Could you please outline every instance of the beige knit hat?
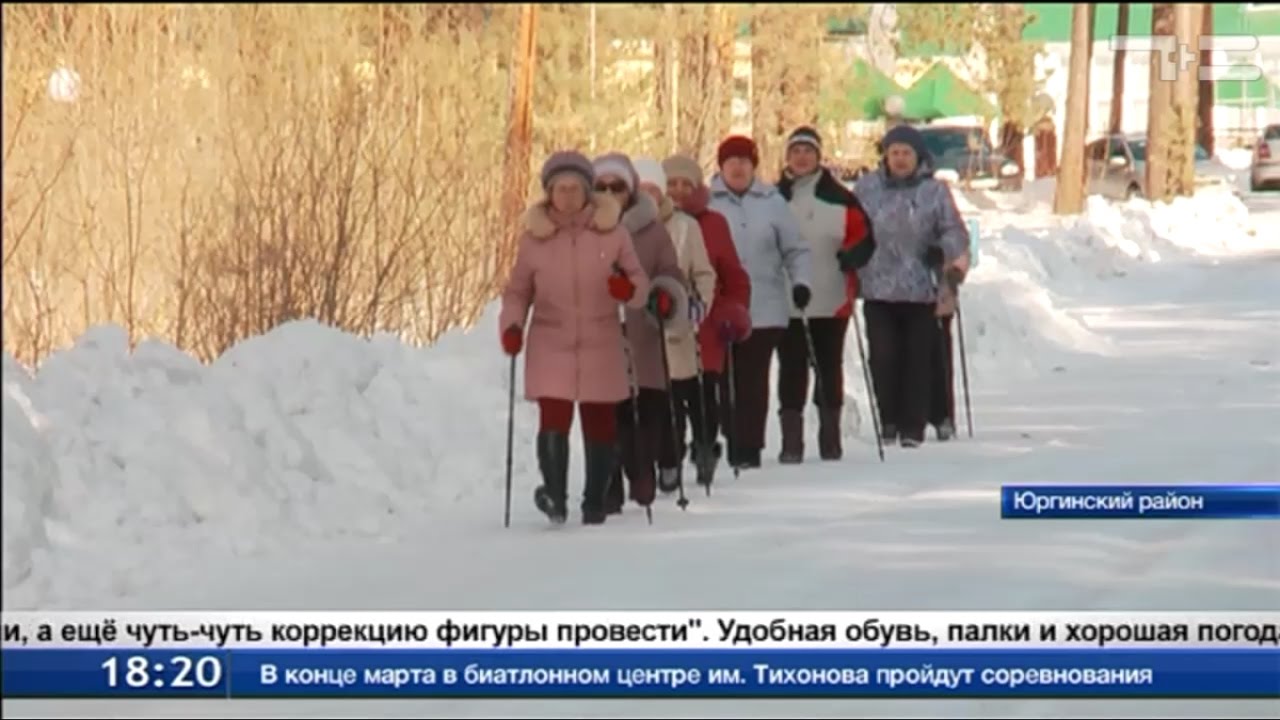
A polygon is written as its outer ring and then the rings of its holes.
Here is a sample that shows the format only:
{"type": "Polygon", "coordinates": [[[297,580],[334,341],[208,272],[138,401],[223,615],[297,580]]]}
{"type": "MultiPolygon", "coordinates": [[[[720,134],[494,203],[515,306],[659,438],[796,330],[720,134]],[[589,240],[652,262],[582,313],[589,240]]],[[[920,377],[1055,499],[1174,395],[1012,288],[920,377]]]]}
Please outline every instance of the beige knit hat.
{"type": "Polygon", "coordinates": [[[694,159],[684,155],[674,155],[663,161],[662,166],[668,179],[677,177],[685,179],[697,186],[704,184],[704,176],[701,168],[694,159]]]}

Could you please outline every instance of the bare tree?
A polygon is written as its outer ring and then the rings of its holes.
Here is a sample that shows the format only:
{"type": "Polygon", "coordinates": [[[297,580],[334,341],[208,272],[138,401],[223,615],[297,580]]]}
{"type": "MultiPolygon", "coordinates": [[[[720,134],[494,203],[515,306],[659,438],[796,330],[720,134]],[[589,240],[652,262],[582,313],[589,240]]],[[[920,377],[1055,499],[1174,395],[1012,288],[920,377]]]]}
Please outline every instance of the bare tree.
{"type": "MultiPolygon", "coordinates": [[[[1150,70],[1150,84],[1147,131],[1146,194],[1149,199],[1166,199],[1170,196],[1168,180],[1170,145],[1175,134],[1173,118],[1173,81],[1164,74],[1165,56],[1161,53],[1155,53],[1151,55],[1150,70]]],[[[1174,5],[1166,3],[1152,4],[1152,23],[1151,34],[1155,36],[1174,35],[1174,5]]]]}
{"type": "Polygon", "coordinates": [[[1089,61],[1092,39],[1089,34],[1091,9],[1088,4],[1078,3],[1073,5],[1072,34],[1063,148],[1056,186],[1054,204],[1054,214],[1078,214],[1084,209],[1084,148],[1086,136],[1087,110],[1089,99],[1089,61]]]}
{"type": "Polygon", "coordinates": [[[507,151],[504,176],[507,183],[503,200],[504,238],[496,255],[494,279],[497,283],[514,260],[518,216],[524,209],[530,177],[530,166],[532,155],[533,113],[533,95],[537,53],[537,33],[538,5],[524,2],[520,8],[520,18],[516,33],[515,57],[516,78],[508,124],[507,151]]]}
{"type": "MultiPolygon", "coordinates": [[[[1198,53],[1192,53],[1194,61],[1179,69],[1174,86],[1173,104],[1175,125],[1173,141],[1170,146],[1173,150],[1170,154],[1170,189],[1173,194],[1187,196],[1195,193],[1195,151],[1199,105],[1198,53]]],[[[1202,3],[1176,3],[1174,7],[1175,33],[1181,47],[1197,48],[1202,25],[1202,12],[1206,6],[1202,3]]]]}
{"type": "MultiPolygon", "coordinates": [[[[1211,156],[1216,154],[1216,144],[1213,113],[1216,86],[1214,79],[1206,74],[1199,79],[1198,121],[1198,142],[1211,156]]],[[[1201,36],[1212,36],[1214,31],[1213,11],[1217,5],[1207,3],[1202,6],[1202,17],[1201,36]]],[[[1200,67],[1213,66],[1211,49],[1203,49],[1200,55],[1200,67]]]]}

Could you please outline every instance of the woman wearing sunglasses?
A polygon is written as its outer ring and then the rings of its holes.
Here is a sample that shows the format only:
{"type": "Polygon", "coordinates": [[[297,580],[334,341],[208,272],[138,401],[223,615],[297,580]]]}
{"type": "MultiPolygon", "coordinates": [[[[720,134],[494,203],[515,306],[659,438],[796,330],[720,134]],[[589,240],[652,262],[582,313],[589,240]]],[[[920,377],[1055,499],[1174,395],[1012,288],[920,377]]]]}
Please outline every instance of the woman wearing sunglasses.
{"type": "Polygon", "coordinates": [[[664,365],[664,341],[657,320],[660,316],[666,329],[678,330],[688,326],[687,295],[685,281],[672,238],[660,218],[659,208],[649,195],[640,191],[638,174],[628,155],[610,152],[594,160],[595,191],[610,193],[623,207],[622,224],[629,231],[641,265],[651,280],[649,300],[644,310],[627,309],[624,327],[630,353],[631,370],[636,390],[633,397],[618,406],[618,418],[622,455],[620,471],[610,487],[609,512],[620,512],[624,503],[621,475],[625,473],[629,486],[629,498],[644,507],[651,505],[656,495],[657,462],[664,433],[662,425],[674,423],[670,410],[668,377],[664,365]]]}
{"type": "Polygon", "coordinates": [[[631,369],[636,389],[634,397],[618,405],[618,418],[622,455],[620,471],[611,486],[607,505],[610,512],[620,512],[624,503],[621,476],[624,472],[630,485],[629,498],[644,507],[651,505],[656,495],[657,463],[663,438],[675,436],[669,426],[674,424],[668,395],[670,388],[663,355],[665,342],[656,318],[661,318],[665,329],[681,332],[689,325],[688,319],[686,282],[672,238],[660,217],[659,207],[648,194],[640,191],[639,175],[629,157],[621,153],[608,153],[594,160],[595,191],[608,193],[623,207],[622,224],[629,232],[642,267],[651,281],[651,289],[645,310],[626,310],[624,329],[629,346],[631,369]]]}

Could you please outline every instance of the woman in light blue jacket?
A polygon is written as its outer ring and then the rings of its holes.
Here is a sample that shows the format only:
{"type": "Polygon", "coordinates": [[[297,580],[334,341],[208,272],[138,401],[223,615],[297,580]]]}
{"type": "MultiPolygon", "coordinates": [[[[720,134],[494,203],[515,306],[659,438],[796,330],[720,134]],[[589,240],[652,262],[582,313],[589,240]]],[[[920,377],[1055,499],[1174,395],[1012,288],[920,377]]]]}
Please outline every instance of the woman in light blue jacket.
{"type": "Polygon", "coordinates": [[[760,155],[752,139],[734,135],[721,143],[717,156],[720,172],[712,180],[710,208],[726,217],[737,253],[751,280],[750,312],[752,324],[751,335],[732,349],[735,400],[732,429],[727,429],[730,464],[739,469],[760,467],[764,444],[769,398],[769,381],[774,353],[790,321],[793,307],[803,311],[809,303],[812,277],[809,250],[785,198],[774,187],[755,177],[760,155]]]}
{"type": "Polygon", "coordinates": [[[860,178],[854,191],[871,217],[877,245],[869,263],[859,270],[871,368],[884,440],[900,440],[902,447],[918,447],[923,441],[930,400],[939,295],[928,256],[941,253],[944,280],[952,289],[960,284],[968,268],[968,233],[948,186],[933,178],[932,158],[920,131],[903,124],[888,131],[881,144],[885,158],[877,170],[860,178]]]}

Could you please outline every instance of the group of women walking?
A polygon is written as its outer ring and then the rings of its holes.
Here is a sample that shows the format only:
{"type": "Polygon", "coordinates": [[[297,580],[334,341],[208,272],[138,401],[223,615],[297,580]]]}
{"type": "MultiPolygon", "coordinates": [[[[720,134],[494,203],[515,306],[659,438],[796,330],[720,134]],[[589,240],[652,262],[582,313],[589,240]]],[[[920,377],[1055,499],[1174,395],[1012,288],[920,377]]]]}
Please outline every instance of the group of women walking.
{"type": "Polygon", "coordinates": [[[722,457],[737,471],[762,466],[775,355],[782,463],[802,463],[805,456],[804,404],[810,396],[818,411],[817,448],[822,460],[841,459],[845,341],[858,297],[862,297],[871,371],[883,439],[913,448],[923,442],[929,423],[942,441],[954,434],[949,323],[968,264],[968,233],[946,186],[933,179],[931,159],[919,131],[900,125],[885,134],[881,166],[849,191],[822,163],[822,138],[813,128],[800,127],[787,138],[786,166],[776,184],[760,178],[758,146],[748,137],[730,136],[717,148],[717,171],[708,183],[695,159],[677,154],[661,162],[612,153],[590,160],[576,151],[555,152],[540,172],[545,197],[526,211],[513,272],[503,294],[499,321],[502,347],[511,356],[525,353],[525,396],[539,405],[537,459],[543,482],[533,496],[537,507],[557,524],[568,519],[569,436],[576,411],[581,425],[586,473],[581,505],[583,523],[600,524],[631,501],[648,508],[659,493],[683,492],[684,464],[692,461],[696,484],[710,488],[722,457]]]}

